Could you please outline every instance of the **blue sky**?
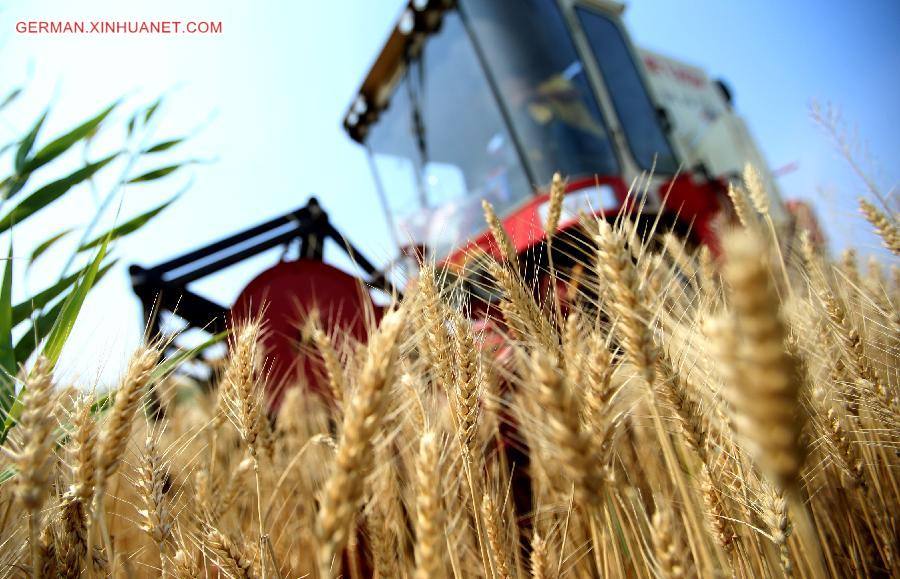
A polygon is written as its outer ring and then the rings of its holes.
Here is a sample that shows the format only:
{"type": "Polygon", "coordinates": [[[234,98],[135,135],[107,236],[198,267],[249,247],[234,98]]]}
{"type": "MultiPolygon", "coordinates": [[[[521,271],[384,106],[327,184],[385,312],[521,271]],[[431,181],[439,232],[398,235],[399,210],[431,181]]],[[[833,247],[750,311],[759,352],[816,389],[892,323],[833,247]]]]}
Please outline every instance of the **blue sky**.
{"type": "MultiPolygon", "coordinates": [[[[149,103],[162,93],[168,96],[154,129],[159,140],[196,133],[175,157],[209,160],[158,184],[127,188],[121,200],[122,215],[132,215],[156,205],[190,182],[192,187],[151,226],[115,248],[124,265],[110,273],[89,301],[62,362],[68,377],[85,384],[114,376],[141,334],[140,309],[131,295],[124,264],[150,265],[304,204],[309,194],[316,194],[339,228],[380,262],[393,255],[363,151],[343,134],[340,122],[347,106],[404,4],[399,0],[360,0],[241,2],[160,0],[143,4],[101,0],[7,0],[0,3],[0,94],[24,84],[26,97],[0,117],[0,144],[21,136],[48,103],[54,105],[46,136],[69,128],[121,95],[127,96],[127,107],[149,103]],[[14,33],[18,20],[102,19],[221,20],[224,28],[221,35],[139,36],[27,36],[14,33]]],[[[811,99],[835,104],[870,152],[871,170],[885,192],[897,184],[900,153],[900,79],[900,3],[889,1],[848,2],[799,0],[794,2],[646,1],[630,3],[624,19],[636,43],[700,66],[732,85],[738,110],[746,118],[773,168],[797,162],[797,169],[779,181],[785,196],[813,199],[836,248],[850,242],[866,254],[878,245],[855,214],[855,199],[863,189],[808,114],[811,99]]],[[[84,190],[28,229],[16,231],[16,248],[29,248],[52,230],[85,223],[94,209],[91,193],[84,190]]],[[[229,305],[243,285],[275,259],[268,255],[197,284],[196,290],[229,305]]],[[[62,258],[51,254],[27,282],[40,290],[62,258]]],[[[104,135],[111,147],[117,135],[104,135]]]]}

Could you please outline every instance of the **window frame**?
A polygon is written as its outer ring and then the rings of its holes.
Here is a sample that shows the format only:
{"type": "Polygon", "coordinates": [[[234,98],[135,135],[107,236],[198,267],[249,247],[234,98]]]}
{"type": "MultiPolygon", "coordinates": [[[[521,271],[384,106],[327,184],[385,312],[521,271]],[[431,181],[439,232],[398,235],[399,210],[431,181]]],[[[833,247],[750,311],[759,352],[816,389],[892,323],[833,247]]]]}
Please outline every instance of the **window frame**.
{"type": "MultiPolygon", "coordinates": [[[[659,109],[660,105],[651,89],[642,62],[629,34],[622,21],[621,15],[624,11],[624,5],[608,0],[554,0],[560,5],[568,19],[576,45],[586,66],[598,100],[614,135],[618,154],[622,162],[623,176],[627,182],[645,172],[649,172],[652,168],[642,166],[637,157],[624,129],[621,116],[609,89],[599,62],[594,54],[590,41],[576,10],[582,9],[607,19],[619,32],[643,89],[654,109],[659,109]]],[[[670,178],[682,170],[683,160],[680,150],[674,144],[669,133],[660,125],[662,135],[671,153],[676,166],[673,172],[663,172],[654,167],[653,177],[670,178]]]]}

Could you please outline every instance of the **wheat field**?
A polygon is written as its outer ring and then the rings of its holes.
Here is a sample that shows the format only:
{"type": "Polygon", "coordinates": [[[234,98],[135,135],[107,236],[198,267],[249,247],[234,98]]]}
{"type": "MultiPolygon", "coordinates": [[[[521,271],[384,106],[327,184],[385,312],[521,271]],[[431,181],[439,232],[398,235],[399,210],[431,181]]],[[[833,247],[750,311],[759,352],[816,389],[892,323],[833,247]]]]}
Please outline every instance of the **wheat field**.
{"type": "MultiPolygon", "coordinates": [[[[469,315],[474,299],[471,286],[429,264],[362,344],[324,330],[313,315],[304,326],[301,347],[321,359],[330,400],[301,388],[289,389],[274,417],[266,410],[266,355],[257,344],[266,327],[253,320],[234,330],[217,388],[209,391],[173,378],[156,386],[165,418],[151,421],[142,405],[163,345],[154,341],[136,351],[110,405],[98,407],[98,397],[56,384],[50,367],[40,360],[24,375],[24,411],[3,448],[3,466],[14,465],[16,474],[0,488],[0,573],[26,577],[411,577],[423,579],[535,577],[898,577],[900,534],[898,358],[900,354],[900,286],[896,265],[860,264],[851,251],[834,262],[801,232],[783,232],[770,217],[767,195],[749,178],[745,188],[732,188],[735,222],[721,229],[722,251],[689,246],[673,235],[622,216],[609,222],[583,216],[577,234],[553,234],[563,192],[552,189],[546,274],[565,291],[548,293],[526,275],[528,255],[518,256],[489,206],[486,218],[505,261],[474,255],[471,264],[485,271],[480,283],[499,296],[491,329],[469,315]]],[[[894,219],[866,201],[861,208],[894,256],[900,255],[900,234],[894,219]]]]}

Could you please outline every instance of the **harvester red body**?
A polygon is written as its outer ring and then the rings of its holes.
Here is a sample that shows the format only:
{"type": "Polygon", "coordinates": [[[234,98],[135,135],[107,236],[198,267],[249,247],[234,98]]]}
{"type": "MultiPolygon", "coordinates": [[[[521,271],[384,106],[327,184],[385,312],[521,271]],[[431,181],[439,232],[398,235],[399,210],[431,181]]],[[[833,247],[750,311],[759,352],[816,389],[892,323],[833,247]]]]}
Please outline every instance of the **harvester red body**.
{"type": "MultiPolygon", "coordinates": [[[[776,220],[782,211],[776,187],[743,122],[734,114],[726,87],[709,79],[702,70],[633,46],[622,22],[623,5],[609,0],[410,0],[346,114],[344,128],[366,151],[399,255],[433,261],[467,276],[465,264],[473,246],[500,257],[485,227],[481,205],[483,198],[492,203],[519,252],[542,252],[550,179],[557,170],[567,178],[560,230],[578,228],[578,213],[613,216],[641,204],[642,215],[695,241],[716,247],[715,222],[725,204],[725,185],[749,162],[755,164],[769,190],[776,220]],[[644,175],[646,196],[629,195],[630,185],[644,175]]],[[[216,330],[231,319],[262,314],[267,323],[273,385],[301,381],[318,389],[317,362],[298,346],[305,317],[314,310],[327,329],[365,340],[367,318],[371,324],[379,317],[367,291],[373,287],[400,295],[391,285],[392,272],[379,271],[333,228],[315,201],[306,207],[151,269],[132,267],[135,287],[151,319],[156,307],[175,311],[194,325],[216,330]],[[279,263],[253,280],[229,310],[187,290],[187,283],[264,250],[300,239],[298,258],[279,263]],[[322,262],[324,240],[333,239],[365,272],[360,280],[322,262]]]]}

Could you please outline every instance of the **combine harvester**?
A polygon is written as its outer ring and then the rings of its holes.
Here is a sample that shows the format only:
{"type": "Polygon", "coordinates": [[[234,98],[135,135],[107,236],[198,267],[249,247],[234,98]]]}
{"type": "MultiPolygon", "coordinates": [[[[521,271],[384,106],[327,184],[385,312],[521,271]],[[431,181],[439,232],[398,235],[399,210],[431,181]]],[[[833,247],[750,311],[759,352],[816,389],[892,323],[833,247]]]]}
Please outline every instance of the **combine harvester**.
{"type": "MultiPolygon", "coordinates": [[[[658,219],[662,230],[674,230],[692,242],[716,246],[714,221],[731,219],[726,193],[727,182],[738,177],[746,163],[754,164],[768,189],[775,221],[790,219],[764,160],[741,118],[733,110],[730,90],[698,68],[633,45],[622,23],[623,5],[607,0],[411,0],[367,75],[343,122],[348,136],[366,150],[376,186],[400,255],[413,265],[423,257],[473,277],[472,290],[483,288],[485,273],[462,267],[473,246],[498,256],[483,219],[482,200],[488,199],[505,225],[519,253],[529,253],[523,274],[533,280],[546,256],[543,224],[548,210],[548,185],[557,170],[568,179],[560,228],[577,237],[579,211],[612,216],[635,208],[627,199],[629,185],[643,175],[650,175],[641,219],[658,219]]],[[[151,330],[158,329],[160,309],[175,312],[191,326],[212,331],[222,330],[229,320],[255,314],[263,304],[273,384],[303,381],[322,391],[314,358],[298,347],[304,317],[315,308],[328,330],[366,339],[365,312],[373,312],[369,290],[394,291],[390,281],[402,276],[379,270],[336,230],[314,198],[300,209],[152,268],[131,267],[134,290],[143,303],[151,330]],[[230,310],[188,290],[187,284],[269,249],[299,240],[298,258],[281,261],[251,281],[230,310]],[[327,239],[344,250],[365,274],[360,280],[322,261],[327,239]]],[[[474,299],[491,303],[490,291],[478,290],[474,299]]],[[[556,265],[566,267],[562,255],[556,265]]]]}

